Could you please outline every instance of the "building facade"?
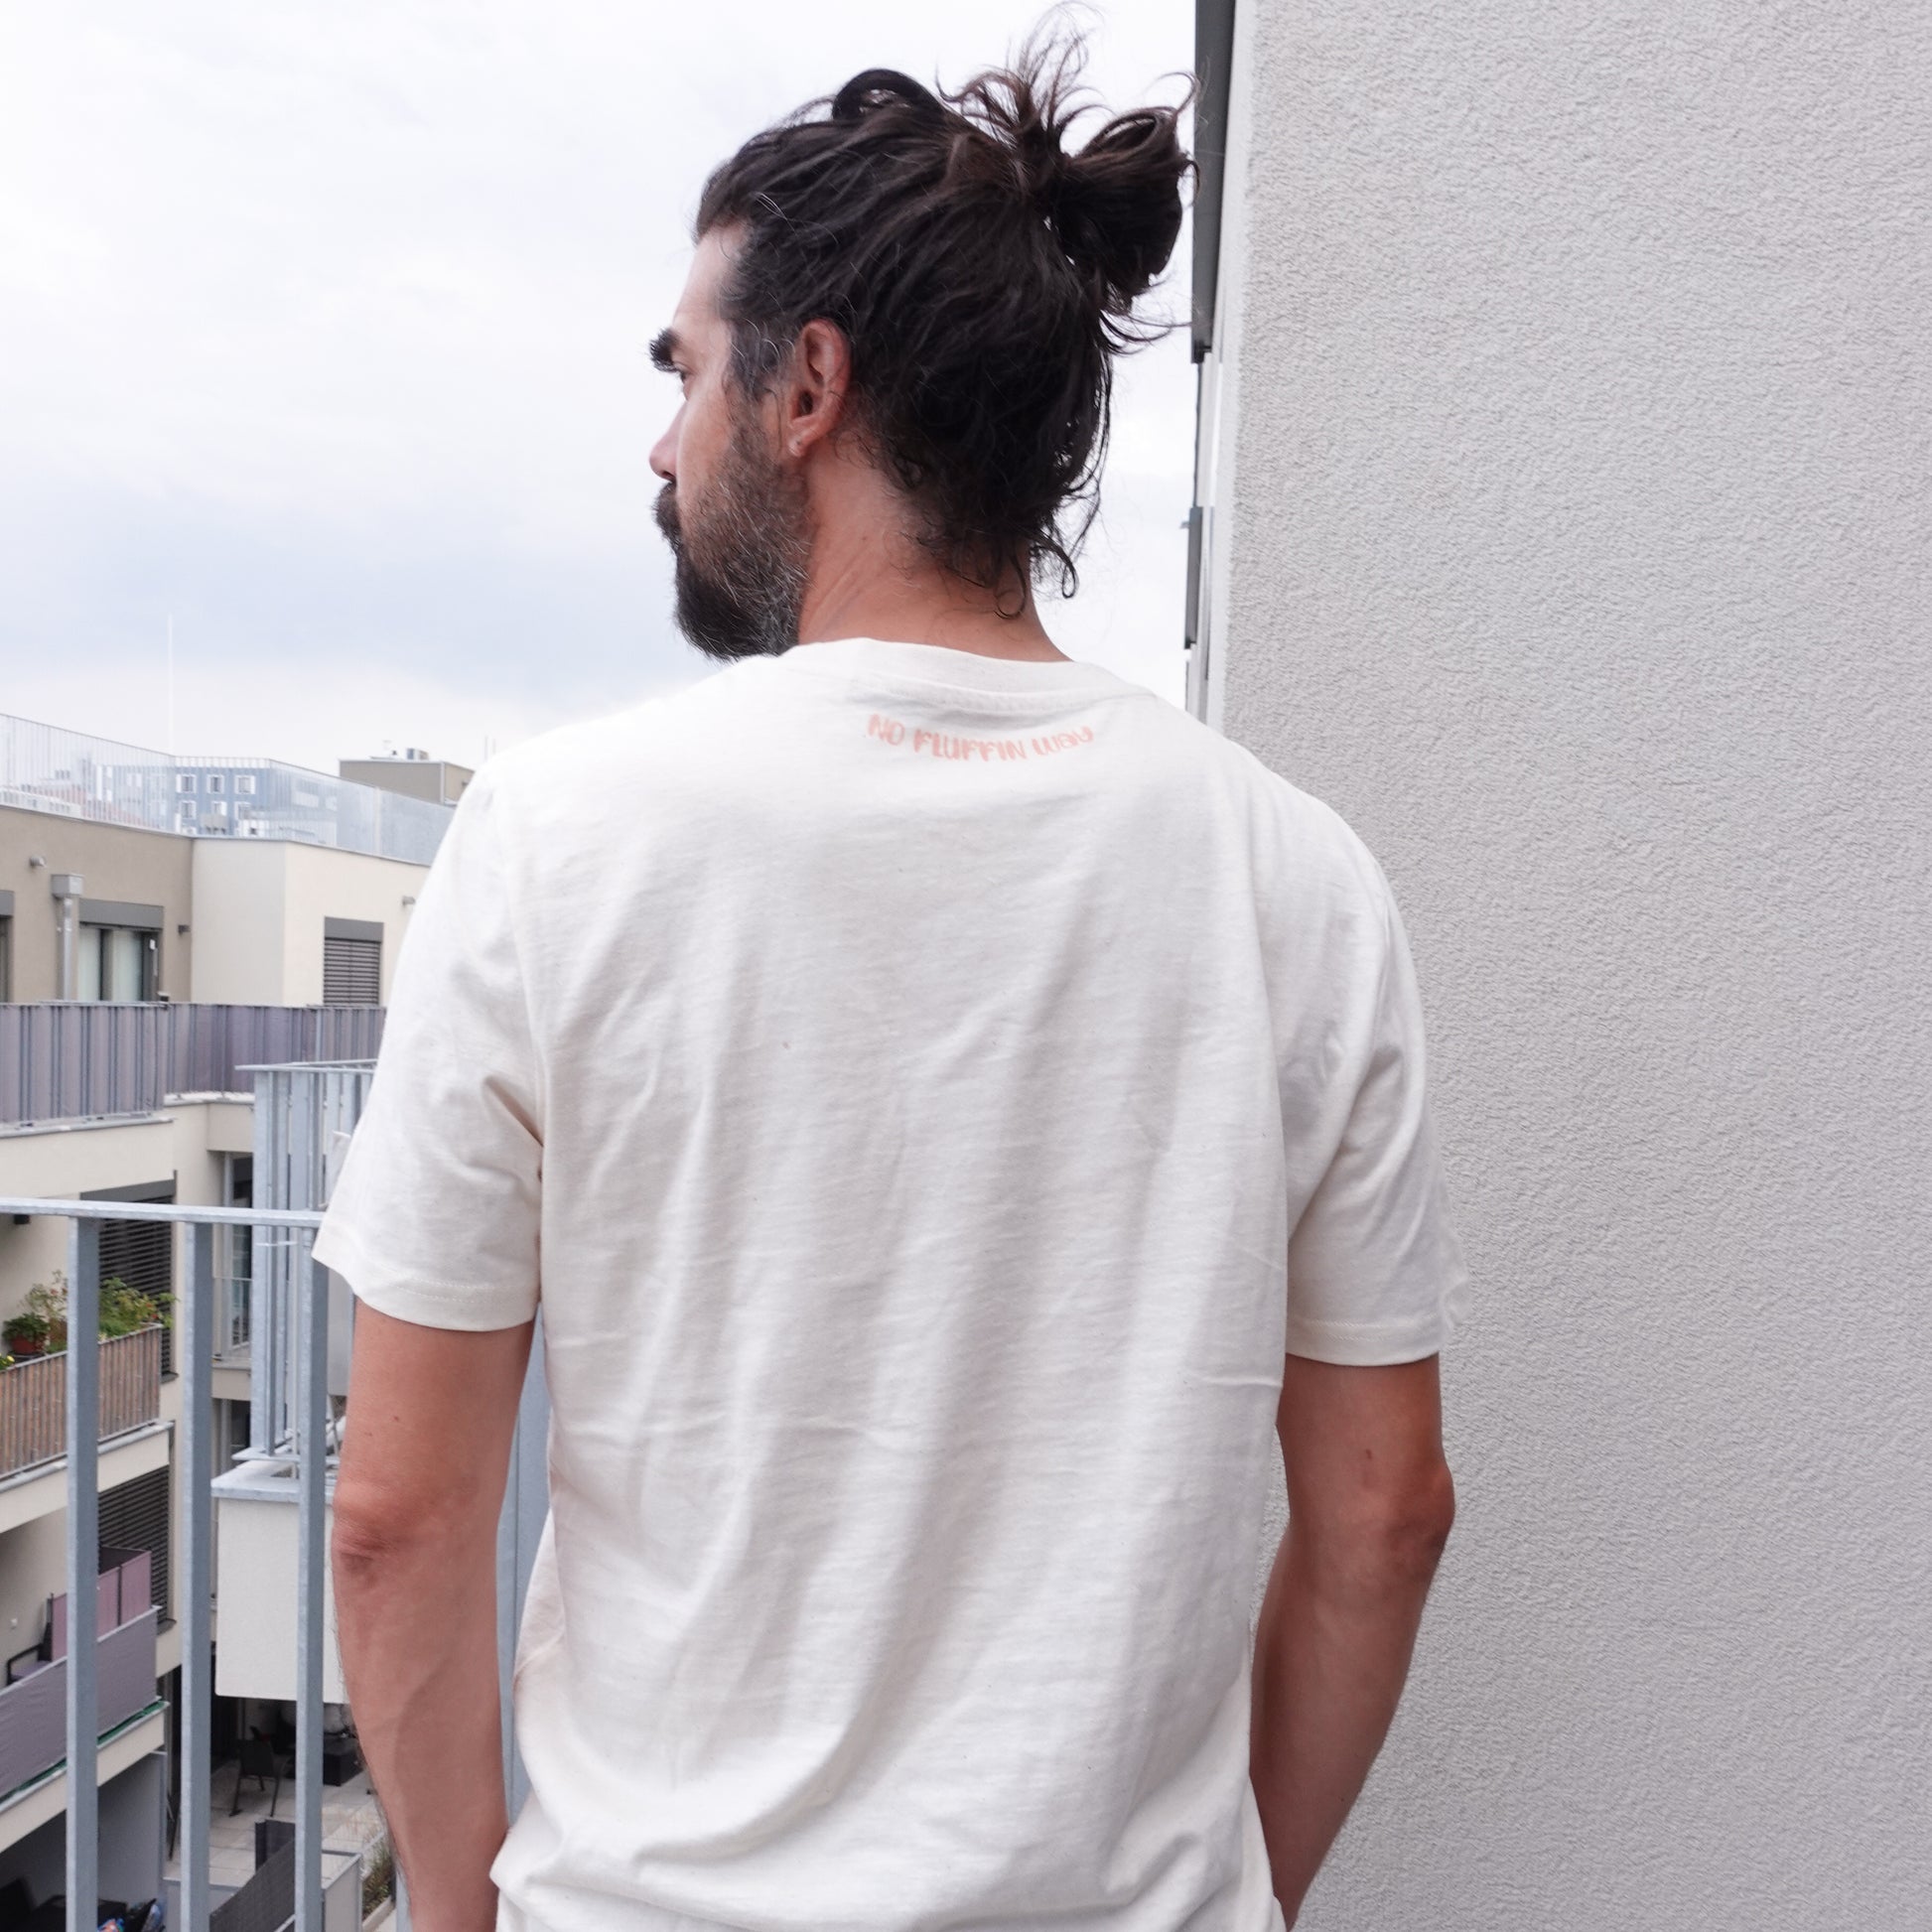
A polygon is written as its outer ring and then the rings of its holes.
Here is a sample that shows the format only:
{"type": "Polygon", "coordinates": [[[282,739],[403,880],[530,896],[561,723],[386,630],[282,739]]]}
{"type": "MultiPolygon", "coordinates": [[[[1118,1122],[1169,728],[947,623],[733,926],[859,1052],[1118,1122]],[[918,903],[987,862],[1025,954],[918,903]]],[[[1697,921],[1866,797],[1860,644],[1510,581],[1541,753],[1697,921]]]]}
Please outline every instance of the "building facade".
{"type": "Polygon", "coordinates": [[[1931,601],[1931,12],[1856,1],[1828,10],[1465,2],[1451,9],[1202,7],[1204,44],[1230,26],[1214,271],[1204,297],[1200,498],[1209,524],[1197,605],[1193,707],[1355,824],[1391,875],[1420,961],[1440,1129],[1474,1277],[1471,1319],[1444,1361],[1460,1514],[1389,1747],[1305,1913],[1310,1932],[1850,1932],[1922,1923],[1932,1891],[1930,1357],[1919,1311],[1932,1225],[1932,1029],[1922,991],[1932,920],[1931,601]]]}
{"type": "Polygon", "coordinates": [[[248,1005],[381,1004],[414,896],[454,808],[440,795],[467,782],[466,768],[420,759],[344,761],[394,783],[336,778],[270,760],[180,758],[0,716],[0,1002],[164,1000],[248,1005]]]}
{"type": "MultiPolygon", "coordinates": [[[[450,807],[430,798],[261,760],[177,759],[13,720],[0,723],[0,1197],[245,1208],[256,1203],[255,1063],[372,1058],[396,952],[450,807]]],[[[179,1787],[177,1710],[183,1634],[180,1454],[185,1419],[168,1326],[100,1342],[103,1398],[99,1474],[104,1631],[97,1670],[132,1702],[100,1743],[102,1887],[138,1886],[158,1800],[179,1787]]],[[[42,1897],[58,1877],[65,1806],[58,1701],[40,1694],[62,1655],[68,1535],[66,1458],[61,1449],[63,1357],[26,1352],[0,1367],[0,1914],[17,1884],[42,1897]]],[[[259,1427],[253,1278],[276,1254],[245,1230],[213,1229],[216,1305],[210,1435],[217,1477],[246,1455],[259,1427]]],[[[232,1756],[244,1727],[281,1705],[293,1640],[292,1596],[268,1621],[245,1604],[219,1672],[214,1748],[232,1756]]],[[[51,1214],[0,1217],[0,1318],[13,1318],[63,1285],[69,1225],[51,1214]]],[[[101,1274],[158,1297],[173,1294],[179,1275],[178,1229],[150,1219],[101,1221],[101,1274]]],[[[270,1526],[287,1541],[286,1508],[238,1512],[232,1581],[274,1593],[242,1533],[270,1526]]]]}

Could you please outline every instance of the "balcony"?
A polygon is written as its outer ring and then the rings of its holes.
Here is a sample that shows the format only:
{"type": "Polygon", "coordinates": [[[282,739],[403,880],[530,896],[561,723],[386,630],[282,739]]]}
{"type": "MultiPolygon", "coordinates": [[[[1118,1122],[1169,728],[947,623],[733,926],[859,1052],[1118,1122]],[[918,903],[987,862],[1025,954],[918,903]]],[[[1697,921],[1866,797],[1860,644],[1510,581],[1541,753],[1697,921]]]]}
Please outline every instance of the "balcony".
{"type": "Polygon", "coordinates": [[[155,1003],[51,1002],[0,1005],[0,1129],[81,1120],[139,1117],[161,1111],[174,1096],[250,1093],[253,1067],[260,1063],[369,1061],[378,1050],[384,1015],[378,1006],[291,1007],[155,1003]]]}
{"type": "MultiPolygon", "coordinates": [[[[94,1327],[100,1291],[99,1226],[104,1219],[151,1219],[183,1226],[184,1269],[176,1307],[175,1355],[185,1394],[177,1444],[181,1657],[180,1759],[177,1852],[164,1880],[170,1925],[191,1932],[226,1932],[238,1909],[271,1911],[247,1922],[284,1925],[291,1910],[295,1932],[333,1932],[352,1923],[360,1863],[325,1841],[325,1702],[333,1644],[327,1586],[327,1520],[336,1431],[330,1388],[332,1277],[309,1252],[322,1214],[316,1207],[219,1207],[0,1197],[0,1212],[63,1217],[69,1222],[69,1319],[77,1333],[94,1327]],[[260,1549],[227,1553],[252,1575],[232,1609],[270,1641],[262,1656],[296,1704],[292,1843],[263,1861],[242,1894],[229,1895],[212,1870],[210,1724],[214,1673],[212,1581],[217,1493],[223,1510],[244,1512],[230,1528],[259,1530],[260,1549]],[[223,1296],[217,1284],[214,1229],[260,1229],[285,1263],[257,1278],[253,1345],[265,1368],[254,1394],[263,1431],[241,1460],[247,1479],[215,1486],[212,1389],[223,1296]]],[[[97,1575],[94,1507],[107,1397],[99,1350],[69,1350],[55,1360],[65,1372],[68,1597],[74,1629],[122,1618],[101,1640],[127,1649],[84,1649],[65,1662],[78,1681],[61,1686],[60,1719],[67,1856],[66,1932],[94,1932],[89,1908],[141,1833],[123,1831],[102,1786],[131,1732],[154,1698],[153,1612],[146,1616],[147,1651],[125,1617],[119,1574],[97,1575]],[[123,1708],[145,1684],[142,1705],[123,1708]]],[[[540,1321],[513,1445],[498,1541],[499,1689],[506,1715],[517,1622],[546,1508],[543,1479],[546,1421],[540,1321]]],[[[304,1088],[289,1101],[292,1120],[341,1094],[324,1069],[280,1068],[261,1076],[304,1088]]],[[[506,1722],[502,1769],[512,1814],[527,1790],[511,1725],[506,1722]]],[[[326,1135],[298,1136],[320,1173],[326,1135]]],[[[148,1776],[167,1760],[147,1744],[135,1775],[148,1776]]],[[[407,1892],[399,1884],[395,1932],[409,1932],[407,1892]]],[[[49,1672],[40,1669],[13,1691],[30,1691],[49,1672]]]]}
{"type": "MultiPolygon", "coordinates": [[[[66,1356],[64,1352],[21,1360],[0,1371],[0,1479],[59,1459],[66,1454],[67,1397],[66,1356]]],[[[159,1420],[162,1325],[157,1323],[97,1342],[99,1420],[96,1440],[102,1444],[159,1420]]]]}
{"type": "MultiPolygon", "coordinates": [[[[119,1559],[97,1575],[94,1667],[98,1743],[109,1743],[162,1712],[156,1692],[156,1634],[159,1614],[152,1603],[152,1562],[147,1551],[111,1553],[119,1559]]],[[[56,1777],[66,1759],[66,1709],[69,1638],[67,1594],[54,1597],[44,1645],[49,1655],[30,1663],[0,1693],[0,1819],[56,1777]]]]}

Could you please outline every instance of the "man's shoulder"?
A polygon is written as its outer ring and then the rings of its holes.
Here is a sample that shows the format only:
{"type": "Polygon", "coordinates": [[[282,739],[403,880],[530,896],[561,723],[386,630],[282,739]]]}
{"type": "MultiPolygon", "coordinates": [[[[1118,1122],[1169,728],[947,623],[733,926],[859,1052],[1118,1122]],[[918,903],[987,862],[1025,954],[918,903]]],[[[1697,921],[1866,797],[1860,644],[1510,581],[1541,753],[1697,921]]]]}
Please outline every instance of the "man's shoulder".
{"type": "Polygon", "coordinates": [[[1389,891],[1381,866],[1362,836],[1337,808],[1241,744],[1186,714],[1180,714],[1185,754],[1201,760],[1211,771],[1226,806],[1244,821],[1260,879],[1271,875],[1307,886],[1318,883],[1332,893],[1378,906],[1389,891]]]}

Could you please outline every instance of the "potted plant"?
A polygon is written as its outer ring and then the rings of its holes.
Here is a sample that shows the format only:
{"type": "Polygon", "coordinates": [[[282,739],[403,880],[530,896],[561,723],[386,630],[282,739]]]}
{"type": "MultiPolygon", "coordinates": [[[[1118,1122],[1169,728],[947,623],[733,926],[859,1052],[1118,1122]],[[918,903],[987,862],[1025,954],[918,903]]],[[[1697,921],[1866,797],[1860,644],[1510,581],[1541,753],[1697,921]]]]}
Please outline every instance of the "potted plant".
{"type": "Polygon", "coordinates": [[[23,1358],[42,1355],[48,1351],[49,1324],[45,1316],[36,1311],[28,1310],[9,1317],[0,1328],[0,1337],[12,1357],[23,1358]]]}
{"type": "MultiPolygon", "coordinates": [[[[15,1357],[63,1352],[67,1345],[67,1282],[64,1272],[56,1270],[51,1283],[36,1283],[27,1296],[24,1310],[0,1325],[0,1339],[15,1357]]],[[[165,1321],[164,1308],[174,1299],[166,1293],[151,1294],[132,1288],[118,1276],[110,1276],[101,1283],[97,1331],[101,1339],[116,1337],[165,1321]]]]}
{"type": "Polygon", "coordinates": [[[37,1283],[30,1289],[25,1301],[25,1314],[36,1321],[42,1339],[40,1353],[64,1352],[68,1343],[67,1304],[68,1286],[65,1273],[57,1268],[50,1283],[37,1283]]]}

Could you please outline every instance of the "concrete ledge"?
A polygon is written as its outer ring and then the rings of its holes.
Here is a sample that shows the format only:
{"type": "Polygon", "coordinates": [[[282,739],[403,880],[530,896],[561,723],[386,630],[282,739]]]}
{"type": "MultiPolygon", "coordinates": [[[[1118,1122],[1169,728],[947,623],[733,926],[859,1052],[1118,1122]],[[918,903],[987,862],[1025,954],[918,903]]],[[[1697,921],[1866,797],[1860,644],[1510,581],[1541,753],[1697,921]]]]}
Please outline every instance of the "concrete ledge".
{"type": "MultiPolygon", "coordinates": [[[[0,1534],[43,1516],[64,1511],[67,1504],[67,1459],[65,1455],[12,1473],[0,1481],[0,1534]]],[[[172,1422],[164,1417],[100,1443],[98,1454],[98,1486],[102,1491],[169,1463],[172,1422]]]]}

